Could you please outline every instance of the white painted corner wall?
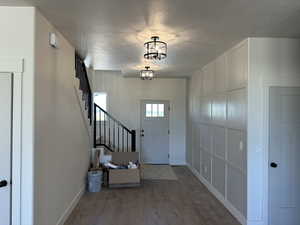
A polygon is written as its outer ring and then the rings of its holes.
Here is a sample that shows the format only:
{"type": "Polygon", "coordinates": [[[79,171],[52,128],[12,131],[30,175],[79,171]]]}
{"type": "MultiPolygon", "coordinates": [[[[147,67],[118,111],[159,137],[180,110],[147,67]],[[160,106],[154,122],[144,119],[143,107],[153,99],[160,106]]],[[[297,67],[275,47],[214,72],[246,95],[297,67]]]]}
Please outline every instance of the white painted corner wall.
{"type": "Polygon", "coordinates": [[[78,82],[75,78],[74,58],[75,50],[63,36],[33,7],[0,7],[0,26],[1,30],[0,41],[0,58],[14,58],[23,59],[22,92],[22,104],[21,111],[22,115],[21,136],[22,153],[21,158],[22,171],[21,186],[21,225],[51,225],[62,224],[85,190],[85,178],[89,163],[89,151],[91,144],[83,118],[78,98],[74,89],[78,82]],[[49,46],[49,32],[55,32],[59,40],[59,49],[54,49],[49,46]]]}
{"type": "Polygon", "coordinates": [[[175,165],[185,165],[186,147],[186,79],[155,79],[151,81],[146,81],[136,78],[124,78],[120,71],[96,71],[93,80],[93,88],[94,92],[106,92],[108,95],[108,112],[118,119],[128,127],[137,131],[137,150],[140,151],[140,100],[169,100],[171,108],[170,115],[170,164],[175,165]]]}
{"type": "Polygon", "coordinates": [[[276,38],[249,38],[249,69],[248,98],[248,189],[248,225],[268,225],[268,179],[269,161],[268,157],[269,141],[269,88],[273,86],[284,87],[300,87],[300,39],[276,38]]]}
{"type": "Polygon", "coordinates": [[[31,7],[0,7],[0,27],[1,31],[0,40],[0,58],[16,58],[23,59],[22,90],[22,108],[21,137],[22,154],[21,155],[21,169],[22,173],[21,184],[22,189],[21,192],[21,225],[33,225],[33,208],[34,178],[33,174],[34,170],[33,163],[34,147],[33,106],[33,102],[34,90],[33,86],[34,80],[34,21],[35,8],[31,7]]]}
{"type": "Polygon", "coordinates": [[[79,90],[78,81],[75,77],[75,49],[63,36],[60,32],[56,30],[38,10],[35,10],[35,68],[34,91],[34,143],[35,193],[34,197],[35,209],[35,224],[44,225],[63,225],[71,211],[77,203],[85,190],[86,180],[86,176],[89,165],[91,142],[91,129],[87,120],[81,100],[81,94],[79,90]],[[58,49],[50,47],[49,42],[49,32],[55,33],[58,40],[58,49]]]}

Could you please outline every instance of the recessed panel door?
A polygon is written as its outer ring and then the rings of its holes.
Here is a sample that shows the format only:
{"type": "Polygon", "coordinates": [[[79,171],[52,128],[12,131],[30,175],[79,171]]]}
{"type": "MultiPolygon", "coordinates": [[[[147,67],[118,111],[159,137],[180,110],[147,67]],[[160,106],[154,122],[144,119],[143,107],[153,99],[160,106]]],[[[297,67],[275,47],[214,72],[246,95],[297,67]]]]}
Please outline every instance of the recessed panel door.
{"type": "Polygon", "coordinates": [[[141,102],[141,146],[142,150],[141,154],[143,163],[156,164],[169,164],[169,101],[157,101],[145,100],[141,102]]]}
{"type": "Polygon", "coordinates": [[[270,91],[270,125],[269,162],[269,225],[300,225],[300,88],[287,88],[273,87],[270,91]]]}
{"type": "Polygon", "coordinates": [[[10,186],[11,178],[11,134],[12,96],[12,78],[11,74],[0,73],[0,225],[7,225],[11,224],[11,184],[10,186]]]}

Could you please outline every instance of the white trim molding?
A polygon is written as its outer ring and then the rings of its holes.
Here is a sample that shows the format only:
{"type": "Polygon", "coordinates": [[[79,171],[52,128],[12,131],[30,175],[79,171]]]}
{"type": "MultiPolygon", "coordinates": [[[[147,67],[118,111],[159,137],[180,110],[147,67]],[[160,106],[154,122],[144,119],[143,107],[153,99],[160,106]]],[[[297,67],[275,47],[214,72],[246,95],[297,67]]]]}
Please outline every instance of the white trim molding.
{"type": "Polygon", "coordinates": [[[63,214],[59,219],[57,223],[57,225],[64,225],[64,224],[68,218],[71,214],[74,209],[77,205],[84,194],[85,192],[85,187],[84,185],[76,195],[69,206],[68,207],[63,214]]]}
{"type": "Polygon", "coordinates": [[[13,157],[12,166],[12,198],[11,202],[12,206],[12,225],[20,225],[21,223],[21,169],[21,136],[22,108],[22,82],[23,66],[24,60],[20,58],[12,58],[0,57],[0,73],[10,73],[13,78],[13,106],[12,129],[12,159],[13,157]]]}
{"type": "Polygon", "coordinates": [[[0,57],[0,72],[2,73],[6,72],[7,73],[23,73],[23,69],[24,61],[22,58],[2,57],[0,57]]]}

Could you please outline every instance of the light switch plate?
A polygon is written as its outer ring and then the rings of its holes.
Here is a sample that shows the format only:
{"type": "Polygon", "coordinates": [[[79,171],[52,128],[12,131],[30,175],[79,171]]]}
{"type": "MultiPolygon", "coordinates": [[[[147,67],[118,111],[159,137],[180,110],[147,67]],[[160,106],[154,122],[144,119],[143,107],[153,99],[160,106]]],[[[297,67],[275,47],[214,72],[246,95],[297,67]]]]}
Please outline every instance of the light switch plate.
{"type": "Polygon", "coordinates": [[[240,151],[243,151],[243,143],[244,142],[240,141],[240,151]]]}

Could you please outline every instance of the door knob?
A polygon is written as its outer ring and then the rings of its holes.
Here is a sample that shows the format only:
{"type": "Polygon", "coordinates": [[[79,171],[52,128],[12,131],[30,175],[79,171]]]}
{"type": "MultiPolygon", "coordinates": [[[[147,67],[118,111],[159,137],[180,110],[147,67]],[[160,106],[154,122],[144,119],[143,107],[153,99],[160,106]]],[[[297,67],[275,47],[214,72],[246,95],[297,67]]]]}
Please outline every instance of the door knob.
{"type": "Polygon", "coordinates": [[[270,166],[273,168],[277,168],[278,165],[276,164],[278,163],[272,162],[271,161],[270,166]]]}
{"type": "Polygon", "coordinates": [[[144,129],[141,129],[141,133],[140,136],[143,137],[144,137],[144,129]]]}
{"type": "Polygon", "coordinates": [[[1,182],[0,180],[0,188],[5,187],[9,184],[8,183],[6,180],[2,180],[1,182]]]}

